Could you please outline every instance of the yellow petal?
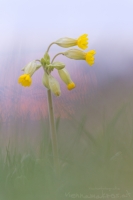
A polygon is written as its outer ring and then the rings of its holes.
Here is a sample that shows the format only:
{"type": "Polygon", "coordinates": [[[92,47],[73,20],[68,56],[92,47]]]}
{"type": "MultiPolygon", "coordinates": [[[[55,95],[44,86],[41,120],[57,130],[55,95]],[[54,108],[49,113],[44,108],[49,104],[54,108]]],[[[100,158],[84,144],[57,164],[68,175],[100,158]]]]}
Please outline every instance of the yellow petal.
{"type": "Polygon", "coordinates": [[[91,67],[94,63],[94,59],[95,60],[94,56],[96,53],[96,51],[95,50],[91,50],[87,53],[86,54],[86,61],[91,67]]]}
{"type": "Polygon", "coordinates": [[[31,85],[32,81],[32,80],[29,74],[23,74],[25,75],[21,75],[18,79],[18,83],[25,87],[29,86],[28,87],[31,85]]]}
{"type": "Polygon", "coordinates": [[[78,47],[84,50],[87,48],[88,48],[88,37],[87,39],[88,35],[86,34],[81,35],[77,40],[77,43],[78,47]]]}
{"type": "Polygon", "coordinates": [[[76,86],[74,82],[71,82],[71,83],[67,85],[68,90],[71,90],[75,88],[76,86]]]}

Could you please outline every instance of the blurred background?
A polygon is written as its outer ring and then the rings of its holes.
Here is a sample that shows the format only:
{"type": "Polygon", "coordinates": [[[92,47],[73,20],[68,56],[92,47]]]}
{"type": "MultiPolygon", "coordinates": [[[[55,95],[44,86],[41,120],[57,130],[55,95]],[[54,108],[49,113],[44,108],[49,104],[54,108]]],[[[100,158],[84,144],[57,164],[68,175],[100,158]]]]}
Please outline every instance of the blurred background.
{"type": "MultiPolygon", "coordinates": [[[[42,83],[43,69],[39,69],[33,76],[33,82],[31,87],[25,88],[18,84],[18,78],[22,73],[21,69],[33,60],[42,58],[50,43],[62,37],[78,38],[82,34],[87,33],[89,38],[89,46],[86,51],[93,49],[96,50],[95,63],[92,68],[84,61],[79,61],[68,59],[62,56],[57,57],[56,61],[64,62],[76,86],[74,90],[68,91],[65,85],[60,79],[58,75],[55,71],[51,73],[58,79],[61,89],[61,96],[57,97],[53,96],[54,107],[56,122],[58,141],[60,161],[65,170],[62,180],[65,186],[59,187],[58,192],[62,199],[73,198],[69,195],[78,191],[85,194],[90,194],[89,187],[97,187],[105,185],[109,187],[120,186],[123,190],[128,200],[127,189],[127,185],[132,191],[133,175],[133,151],[132,147],[133,125],[133,31],[133,0],[96,0],[92,1],[88,0],[51,0],[47,1],[43,0],[18,0],[0,0],[0,132],[1,166],[3,166],[7,163],[8,168],[5,174],[11,175],[24,159],[18,159],[18,153],[22,156],[28,155],[28,166],[26,163],[26,168],[30,169],[29,164],[37,159],[44,159],[43,155],[51,156],[51,150],[49,134],[49,123],[47,101],[47,92],[42,83]],[[111,169],[107,168],[112,160],[113,163],[111,169]],[[11,160],[14,154],[17,161],[11,160]],[[108,177],[107,181],[102,177],[108,177]]],[[[54,45],[50,48],[50,54],[51,58],[57,53],[67,50],[58,46],[54,45]]],[[[15,174],[13,181],[18,181],[18,177],[23,177],[20,171],[15,174]]],[[[7,182],[8,178],[3,175],[3,181],[7,182]]],[[[9,195],[14,188],[9,187],[9,195]]],[[[7,186],[2,186],[5,187],[3,191],[7,191],[7,186]]],[[[31,195],[24,198],[30,199],[31,195]]],[[[51,177],[46,180],[53,180],[51,177]]],[[[43,198],[44,194],[38,198],[43,198]]],[[[40,191],[39,187],[36,191],[40,191]]],[[[4,200],[4,192],[2,198],[4,200]]],[[[43,189],[39,194],[42,194],[43,189]]]]}

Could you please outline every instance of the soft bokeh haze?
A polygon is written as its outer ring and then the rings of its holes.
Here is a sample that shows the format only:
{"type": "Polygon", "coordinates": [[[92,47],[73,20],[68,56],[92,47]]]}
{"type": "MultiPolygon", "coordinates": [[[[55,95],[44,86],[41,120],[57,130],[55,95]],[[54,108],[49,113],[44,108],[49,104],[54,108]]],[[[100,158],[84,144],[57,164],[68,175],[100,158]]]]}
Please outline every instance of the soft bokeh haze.
{"type": "MultiPolygon", "coordinates": [[[[79,119],[82,115],[87,115],[88,119],[87,127],[96,132],[103,127],[101,122],[104,114],[106,118],[113,116],[115,110],[124,103],[131,102],[132,98],[132,91],[133,83],[132,79],[133,55],[133,2],[130,0],[117,1],[113,0],[93,0],[95,1],[86,0],[48,1],[25,1],[6,0],[0,2],[0,89],[0,100],[1,126],[6,123],[16,119],[20,119],[20,123],[25,120],[26,115],[28,120],[36,120],[40,119],[40,115],[47,118],[47,105],[46,90],[41,82],[43,70],[37,71],[33,77],[33,85],[29,88],[22,88],[17,82],[18,76],[21,75],[21,69],[29,62],[35,59],[40,59],[44,54],[49,44],[58,39],[65,36],[75,38],[79,37],[82,33],[88,33],[89,37],[89,49],[96,49],[95,63],[93,67],[89,67],[85,61],[78,61],[67,59],[61,56],[56,59],[65,62],[67,68],[77,87],[71,91],[67,91],[66,87],[60,80],[56,72],[54,73],[61,85],[62,95],[58,98],[54,97],[55,111],[55,115],[64,119],[69,119],[74,117],[79,119]]],[[[53,44],[50,50],[51,58],[63,49],[53,44]]]]}
{"type": "MultiPolygon", "coordinates": [[[[74,198],[70,194],[78,193],[89,194],[94,192],[99,195],[101,191],[92,191],[88,188],[102,187],[118,187],[121,191],[108,191],[116,194],[118,192],[123,195],[128,191],[133,191],[133,90],[133,0],[37,0],[0,0],[0,200],[14,199],[21,200],[36,200],[53,199],[47,196],[52,194],[54,198],[60,200],[74,198]],[[56,61],[63,61],[77,87],[71,91],[68,91],[65,84],[61,81],[56,71],[51,73],[58,79],[61,87],[61,96],[57,97],[53,96],[59,155],[60,175],[58,178],[54,176],[53,157],[50,136],[47,100],[47,92],[42,83],[43,69],[39,69],[32,77],[33,82],[31,87],[25,88],[18,84],[18,78],[22,73],[21,69],[30,62],[36,59],[41,59],[50,43],[60,38],[65,37],[77,38],[86,32],[89,37],[89,46],[87,50],[96,49],[95,62],[92,68],[84,61],[79,61],[68,59],[62,56],[57,57],[56,61]],[[60,198],[55,198],[55,194],[60,196],[60,198]]],[[[67,50],[55,45],[50,48],[50,52],[51,59],[56,53],[67,50]]]]}
{"type": "MultiPolygon", "coordinates": [[[[90,127],[97,129],[101,128],[101,116],[105,113],[107,115],[117,108],[124,102],[131,101],[133,81],[132,82],[133,52],[133,2],[129,0],[118,1],[112,0],[96,0],[92,1],[88,0],[68,0],[63,1],[59,0],[40,1],[33,1],[27,0],[20,1],[6,0],[0,2],[0,88],[0,104],[1,122],[2,124],[17,118],[25,121],[23,117],[29,115],[28,119],[38,120],[41,112],[43,117],[47,117],[47,107],[46,90],[41,82],[43,70],[37,71],[33,77],[33,85],[29,88],[22,88],[17,82],[18,76],[21,75],[21,69],[29,62],[35,59],[40,59],[44,54],[49,44],[58,39],[65,36],[75,38],[79,37],[82,33],[88,33],[89,37],[89,49],[96,49],[95,63],[93,67],[89,67],[86,62],[67,59],[61,56],[56,59],[65,62],[67,68],[77,87],[71,91],[67,91],[65,85],[60,80],[56,72],[54,73],[61,84],[62,95],[58,98],[54,97],[55,111],[55,116],[59,116],[63,119],[71,119],[69,115],[80,118],[81,113],[86,114],[89,118],[90,127]]],[[[51,58],[63,48],[53,45],[50,50],[51,58]]]]}

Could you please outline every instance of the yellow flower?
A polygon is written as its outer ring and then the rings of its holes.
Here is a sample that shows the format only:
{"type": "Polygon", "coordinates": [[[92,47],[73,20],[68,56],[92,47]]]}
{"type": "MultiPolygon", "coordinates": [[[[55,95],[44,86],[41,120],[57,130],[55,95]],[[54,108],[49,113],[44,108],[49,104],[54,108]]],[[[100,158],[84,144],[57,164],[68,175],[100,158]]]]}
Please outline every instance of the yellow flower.
{"type": "Polygon", "coordinates": [[[65,52],[63,52],[63,56],[64,55],[69,58],[71,59],[80,60],[86,60],[86,61],[91,67],[94,63],[94,59],[95,60],[94,56],[96,53],[96,51],[95,50],[91,50],[88,52],[84,52],[80,50],[76,49],[71,49],[65,52]]]}
{"type": "Polygon", "coordinates": [[[78,45],[79,48],[84,49],[88,48],[88,40],[87,36],[89,35],[86,34],[81,35],[78,39],[69,38],[67,37],[61,38],[55,42],[54,43],[62,47],[67,48],[78,45]]]}
{"type": "Polygon", "coordinates": [[[21,70],[24,71],[24,74],[19,77],[18,80],[18,84],[19,82],[22,86],[26,87],[29,87],[31,85],[32,81],[31,77],[34,73],[36,70],[40,68],[40,65],[36,65],[38,64],[34,61],[33,61],[29,63],[21,70]]]}
{"type": "Polygon", "coordinates": [[[86,57],[86,61],[91,67],[94,63],[94,59],[95,60],[94,56],[96,53],[96,51],[94,50],[90,50],[87,54],[86,52],[86,56],[85,59],[86,57]]]}
{"type": "Polygon", "coordinates": [[[88,48],[88,37],[87,39],[88,35],[86,34],[81,35],[78,39],[77,42],[78,47],[84,50],[87,48],[88,48]]]}
{"type": "Polygon", "coordinates": [[[59,75],[63,82],[67,85],[67,89],[69,90],[73,90],[71,89],[75,88],[75,83],[72,81],[70,76],[67,70],[65,69],[60,69],[62,70],[58,70],[59,75]]]}
{"type": "Polygon", "coordinates": [[[26,87],[29,87],[31,85],[32,81],[32,80],[29,74],[24,74],[20,76],[18,80],[18,84],[19,82],[22,86],[26,87]]]}

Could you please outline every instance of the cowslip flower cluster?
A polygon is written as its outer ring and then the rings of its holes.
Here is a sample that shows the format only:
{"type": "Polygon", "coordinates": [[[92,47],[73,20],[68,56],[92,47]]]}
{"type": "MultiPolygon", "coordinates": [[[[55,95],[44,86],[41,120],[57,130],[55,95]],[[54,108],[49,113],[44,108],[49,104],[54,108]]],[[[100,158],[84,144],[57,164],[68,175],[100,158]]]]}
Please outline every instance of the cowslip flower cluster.
{"type": "Polygon", "coordinates": [[[65,56],[71,59],[80,60],[85,60],[91,67],[94,63],[94,60],[95,50],[91,50],[87,52],[77,49],[70,49],[67,51],[56,54],[54,58],[50,62],[49,50],[51,46],[51,45],[55,44],[62,47],[67,48],[71,47],[76,46],[84,50],[89,47],[88,46],[88,36],[87,34],[83,34],[77,39],[70,38],[66,37],[60,39],[50,44],[46,52],[43,57],[39,60],[35,60],[31,62],[21,70],[25,73],[18,78],[18,83],[25,87],[29,87],[32,83],[32,75],[41,67],[43,67],[44,71],[44,76],[43,74],[42,82],[45,87],[53,92],[56,96],[60,96],[61,92],[59,83],[51,74],[51,73],[54,69],[57,70],[59,75],[61,79],[66,85],[67,89],[70,90],[74,89],[76,87],[74,82],[72,80],[69,73],[66,69],[64,63],[60,62],[54,62],[54,59],[60,54],[65,56]]]}

